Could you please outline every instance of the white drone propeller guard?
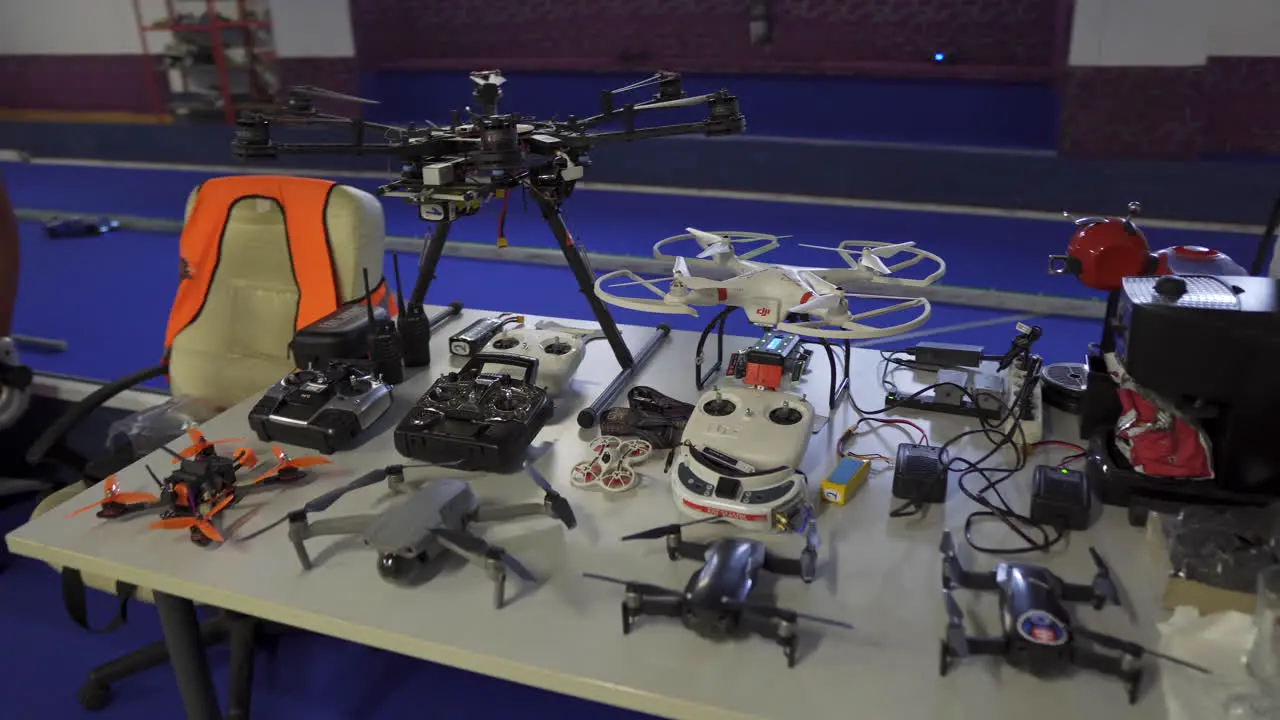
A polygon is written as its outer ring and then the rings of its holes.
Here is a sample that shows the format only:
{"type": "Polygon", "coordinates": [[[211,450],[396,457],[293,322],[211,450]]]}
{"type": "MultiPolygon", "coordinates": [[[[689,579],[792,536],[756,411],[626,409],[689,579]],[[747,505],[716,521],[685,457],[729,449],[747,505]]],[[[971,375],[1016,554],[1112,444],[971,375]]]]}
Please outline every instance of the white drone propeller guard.
{"type": "MultiPolygon", "coordinates": [[[[726,243],[731,247],[741,244],[760,244],[735,257],[741,260],[749,260],[779,247],[779,240],[783,237],[770,234],[741,231],[721,231],[709,232],[687,227],[690,232],[665,238],[654,244],[653,255],[655,259],[670,260],[685,256],[669,254],[662,250],[666,246],[675,243],[695,241],[704,252],[711,244],[726,243]],[[707,238],[706,241],[699,239],[701,237],[707,238]]],[[[715,260],[703,260],[709,268],[714,265],[715,260]]]]}
{"type": "Polygon", "coordinates": [[[626,492],[639,485],[639,475],[632,466],[643,462],[653,453],[653,447],[648,441],[637,439],[624,440],[615,436],[600,436],[589,445],[593,458],[575,464],[571,472],[570,481],[573,486],[582,489],[599,490],[612,493],[626,492]]]}
{"type": "Polygon", "coordinates": [[[878,273],[860,282],[920,287],[931,285],[946,274],[946,262],[940,256],[920,248],[913,243],[892,243],[879,241],[847,240],[834,247],[811,245],[801,245],[808,248],[827,250],[839,253],[845,260],[851,269],[868,268],[861,263],[865,251],[870,251],[870,255],[883,263],[888,271],[888,275],[878,273]],[[932,261],[938,268],[924,279],[910,279],[895,277],[901,271],[914,266],[925,260],[932,261]],[[890,264],[885,260],[902,253],[908,254],[912,257],[897,263],[890,264]],[[893,253],[883,254],[892,249],[893,253]]]}
{"type": "Polygon", "coordinates": [[[623,269],[604,274],[597,278],[594,287],[594,293],[601,301],[624,309],[663,314],[674,314],[697,316],[697,311],[688,305],[665,299],[670,295],[658,286],[658,282],[669,282],[670,278],[662,278],[651,280],[642,278],[632,271],[623,269]],[[658,297],[653,299],[643,298],[628,298],[619,296],[609,291],[611,287],[637,286],[646,287],[658,297]],[[612,285],[607,288],[606,282],[624,277],[628,282],[612,285]]]}
{"type": "Polygon", "coordinates": [[[836,341],[874,339],[893,336],[913,330],[924,324],[931,315],[931,305],[926,298],[888,296],[863,293],[845,293],[844,297],[851,299],[897,300],[894,304],[857,313],[851,312],[849,319],[839,326],[825,320],[802,322],[779,322],[774,326],[776,330],[802,336],[836,341]],[[886,327],[866,326],[861,321],[917,307],[921,310],[909,321],[886,327]]]}

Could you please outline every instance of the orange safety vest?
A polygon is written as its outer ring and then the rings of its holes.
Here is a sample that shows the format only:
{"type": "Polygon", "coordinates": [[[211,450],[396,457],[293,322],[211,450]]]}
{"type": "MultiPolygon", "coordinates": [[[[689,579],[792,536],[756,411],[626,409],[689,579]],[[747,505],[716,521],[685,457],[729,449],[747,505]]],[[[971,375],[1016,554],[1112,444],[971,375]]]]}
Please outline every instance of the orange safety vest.
{"type": "MultiPolygon", "coordinates": [[[[178,334],[191,325],[199,316],[217,271],[221,253],[221,243],[229,216],[237,203],[244,200],[263,199],[275,201],[282,210],[295,280],[299,291],[295,330],[299,330],[338,309],[343,302],[325,218],[329,196],[338,183],[319,179],[278,176],[235,176],[208,180],[198,188],[195,203],[179,240],[182,276],[169,318],[165,338],[166,359],[178,334]]],[[[394,317],[397,308],[389,300],[385,276],[381,278],[369,296],[357,298],[355,302],[383,304],[394,317]]]]}

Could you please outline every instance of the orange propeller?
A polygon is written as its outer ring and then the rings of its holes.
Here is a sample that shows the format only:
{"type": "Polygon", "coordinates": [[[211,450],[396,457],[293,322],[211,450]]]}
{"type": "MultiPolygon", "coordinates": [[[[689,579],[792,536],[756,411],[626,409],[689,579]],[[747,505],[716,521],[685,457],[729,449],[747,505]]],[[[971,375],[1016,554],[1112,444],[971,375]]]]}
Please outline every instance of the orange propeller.
{"type": "Polygon", "coordinates": [[[241,447],[236,450],[232,457],[240,469],[252,468],[258,465],[259,461],[254,451],[246,447],[241,447]]]}
{"type": "Polygon", "coordinates": [[[65,517],[71,517],[101,506],[108,503],[116,503],[126,505],[140,503],[151,503],[158,502],[159,498],[151,493],[141,492],[121,492],[114,474],[103,481],[104,499],[68,514],[65,517]]]}
{"type": "Polygon", "coordinates": [[[195,456],[209,448],[219,444],[244,441],[246,438],[233,438],[210,441],[204,435],[194,428],[190,428],[186,431],[193,444],[178,453],[179,457],[172,458],[174,464],[180,463],[180,458],[190,458],[195,456]]]}
{"type": "Polygon", "coordinates": [[[152,529],[185,529],[194,527],[210,540],[219,543],[225,542],[224,537],[210,521],[216,515],[232,503],[236,497],[232,494],[228,493],[204,515],[197,517],[190,516],[167,518],[151,523],[148,527],[152,529]]]}
{"type": "Polygon", "coordinates": [[[272,452],[279,461],[277,465],[250,481],[250,485],[259,483],[286,470],[293,469],[301,469],[331,463],[329,458],[321,456],[311,456],[296,458],[291,458],[279,445],[273,445],[272,452]]]}

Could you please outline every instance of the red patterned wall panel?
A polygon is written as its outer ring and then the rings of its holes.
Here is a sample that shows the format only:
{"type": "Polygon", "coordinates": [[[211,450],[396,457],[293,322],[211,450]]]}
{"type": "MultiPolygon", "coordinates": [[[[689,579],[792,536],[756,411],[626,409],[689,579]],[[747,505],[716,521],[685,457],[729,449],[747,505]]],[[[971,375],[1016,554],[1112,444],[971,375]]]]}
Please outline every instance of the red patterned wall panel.
{"type": "MultiPolygon", "coordinates": [[[[152,86],[146,81],[147,63],[142,56],[126,55],[0,55],[0,108],[69,111],[116,111],[148,114],[165,111],[164,105],[157,109],[152,86]]],[[[158,75],[155,88],[167,88],[167,82],[158,75]]]]}
{"type": "Polygon", "coordinates": [[[1061,0],[770,0],[774,32],[771,42],[756,47],[749,42],[747,0],[364,0],[352,0],[353,22],[360,61],[365,68],[400,66],[464,69],[480,64],[495,64],[511,70],[614,70],[662,66],[702,72],[845,72],[853,69],[915,65],[928,69],[934,51],[950,52],[958,67],[975,66],[1048,72],[1062,46],[1056,30],[1062,21],[1061,0]]]}
{"type": "Polygon", "coordinates": [[[1204,105],[1205,72],[1203,68],[1074,67],[1069,69],[1062,89],[1059,149],[1063,154],[1078,156],[1189,159],[1200,154],[1205,124],[1204,105]]]}
{"type": "Polygon", "coordinates": [[[1215,57],[1209,59],[1206,69],[1206,90],[1204,98],[1206,121],[1204,148],[1205,152],[1239,154],[1280,154],[1280,58],[1229,58],[1215,57]]]}

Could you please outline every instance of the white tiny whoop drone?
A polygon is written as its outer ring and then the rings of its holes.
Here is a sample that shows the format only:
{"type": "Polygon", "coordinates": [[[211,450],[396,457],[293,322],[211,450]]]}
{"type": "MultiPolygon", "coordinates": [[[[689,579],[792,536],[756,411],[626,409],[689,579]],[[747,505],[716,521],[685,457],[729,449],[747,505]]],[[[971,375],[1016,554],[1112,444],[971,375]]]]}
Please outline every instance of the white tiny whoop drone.
{"type": "Polygon", "coordinates": [[[623,492],[638,486],[639,476],[632,466],[646,460],[652,453],[652,445],[645,440],[635,439],[624,440],[613,436],[600,436],[589,445],[594,458],[575,464],[571,474],[571,485],[583,489],[597,489],[609,492],[623,492]]]}
{"type": "Polygon", "coordinates": [[[925,298],[846,292],[843,286],[874,283],[909,287],[929,286],[945,274],[946,262],[935,254],[916,248],[912,242],[894,244],[869,241],[846,241],[835,247],[799,244],[803,247],[838,252],[849,266],[845,268],[814,268],[765,263],[751,259],[777,247],[779,236],[742,232],[707,232],[687,227],[687,234],[667,238],[654,245],[654,256],[675,260],[671,278],[645,279],[628,270],[618,270],[598,277],[594,290],[600,300],[622,308],[657,313],[698,315],[693,306],[729,306],[742,308],[752,324],[802,336],[832,340],[859,340],[891,336],[915,329],[929,319],[932,307],[925,298]],[[693,239],[703,248],[694,259],[663,253],[665,245],[693,239]],[[920,280],[892,276],[924,260],[937,264],[935,271],[920,280]],[[889,327],[864,324],[867,320],[909,310],[918,310],[912,319],[889,327]],[[657,298],[626,298],[613,293],[613,289],[639,285],[651,291],[657,298]],[[849,301],[897,301],[853,314],[849,301]],[[735,254],[734,244],[762,243],[741,255],[735,254]],[[890,266],[885,261],[904,252],[911,257],[890,266]],[[694,275],[689,269],[692,262],[709,276],[694,275]],[[665,292],[658,283],[671,283],[665,292]]]}

